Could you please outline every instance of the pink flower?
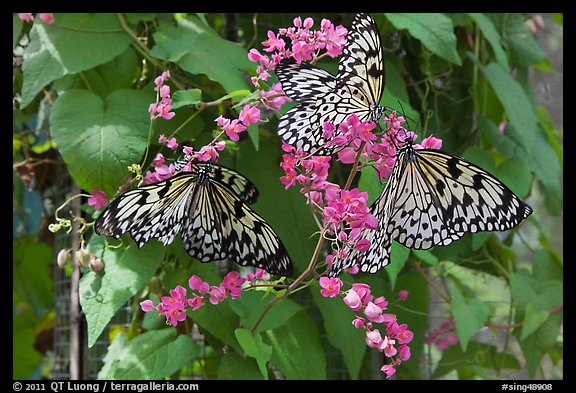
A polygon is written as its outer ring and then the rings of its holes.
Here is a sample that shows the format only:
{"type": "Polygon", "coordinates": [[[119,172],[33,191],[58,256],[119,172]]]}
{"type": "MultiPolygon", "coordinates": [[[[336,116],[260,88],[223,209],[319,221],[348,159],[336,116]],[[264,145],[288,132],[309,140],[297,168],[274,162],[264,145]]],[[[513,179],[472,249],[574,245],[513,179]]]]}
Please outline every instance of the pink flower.
{"type": "Polygon", "coordinates": [[[413,337],[413,333],[407,329],[407,324],[398,325],[397,322],[392,322],[387,329],[387,333],[394,336],[398,340],[399,344],[407,344],[412,341],[413,337]]]}
{"type": "Polygon", "coordinates": [[[358,251],[363,252],[364,252],[370,249],[371,243],[368,239],[362,239],[357,242],[355,247],[358,251]]]}
{"type": "Polygon", "coordinates": [[[239,138],[238,134],[246,130],[246,128],[243,124],[242,125],[238,119],[233,119],[235,120],[230,121],[230,123],[222,127],[228,136],[232,141],[236,142],[240,139],[239,138]]]}
{"type": "Polygon", "coordinates": [[[347,291],[346,295],[343,300],[352,310],[357,311],[362,307],[362,302],[360,296],[352,289],[351,289],[347,291]]]}
{"type": "Polygon", "coordinates": [[[382,342],[383,341],[380,333],[378,329],[373,329],[375,330],[368,330],[366,333],[366,345],[371,348],[378,348],[379,346],[382,342]]]}
{"type": "Polygon", "coordinates": [[[339,161],[345,164],[352,164],[355,162],[356,158],[356,154],[357,154],[354,148],[350,147],[346,147],[337,153],[339,161]]]}
{"type": "Polygon", "coordinates": [[[362,300],[364,304],[366,304],[371,301],[372,301],[373,297],[371,294],[370,288],[368,284],[360,283],[356,283],[352,284],[352,289],[359,295],[362,300]]]}
{"type": "Polygon", "coordinates": [[[355,328],[357,329],[362,327],[366,327],[364,318],[360,317],[357,316],[353,321],[352,323],[355,328]]]}
{"type": "Polygon", "coordinates": [[[90,192],[91,196],[88,200],[88,205],[93,206],[95,210],[99,210],[102,206],[104,206],[108,204],[107,197],[105,192],[94,189],[93,188],[90,192]]]}
{"type": "Polygon", "coordinates": [[[397,350],[394,346],[395,342],[396,341],[391,339],[387,336],[385,336],[378,346],[379,351],[384,353],[387,357],[392,357],[397,354],[397,350]]]}
{"type": "Polygon", "coordinates": [[[210,293],[209,300],[211,304],[217,304],[221,302],[225,299],[227,295],[225,289],[222,288],[217,286],[212,286],[211,285],[209,295],[210,293]]]}
{"type": "Polygon", "coordinates": [[[244,106],[239,115],[239,119],[245,126],[249,126],[251,124],[257,123],[260,119],[260,110],[247,104],[247,105],[244,106]]]}
{"type": "Polygon", "coordinates": [[[381,369],[382,372],[385,373],[387,379],[394,375],[396,371],[394,367],[392,365],[386,364],[388,365],[384,365],[381,369]]]}
{"type": "Polygon", "coordinates": [[[311,45],[303,41],[297,41],[292,47],[293,56],[297,63],[301,63],[304,60],[311,60],[314,49],[311,45]]]}
{"type": "Polygon", "coordinates": [[[398,296],[399,300],[404,301],[408,298],[409,294],[410,293],[406,290],[401,290],[398,292],[398,296]]]}
{"type": "Polygon", "coordinates": [[[178,144],[175,137],[171,137],[167,142],[166,145],[169,149],[173,150],[177,149],[179,145],[178,144]]]}
{"type": "Polygon", "coordinates": [[[414,147],[416,149],[425,149],[423,148],[432,149],[440,149],[442,146],[442,140],[434,137],[431,134],[429,137],[425,138],[422,142],[422,144],[415,144],[414,147]]]}
{"type": "Polygon", "coordinates": [[[148,312],[155,308],[154,307],[153,303],[151,300],[147,299],[139,303],[142,310],[142,311],[147,312],[148,312]]]}
{"type": "Polygon", "coordinates": [[[175,289],[171,289],[170,292],[171,297],[175,300],[180,301],[184,300],[186,295],[186,289],[180,285],[178,285],[175,289]]]}
{"type": "Polygon", "coordinates": [[[199,293],[203,295],[208,293],[210,289],[208,283],[201,280],[198,276],[194,275],[192,276],[191,276],[188,282],[189,287],[193,290],[197,290],[199,293]]]}
{"type": "Polygon", "coordinates": [[[323,276],[325,277],[321,277],[319,281],[320,285],[323,289],[320,291],[322,296],[327,297],[334,297],[338,295],[340,291],[342,285],[342,281],[338,278],[330,277],[323,276]]]}
{"type": "Polygon", "coordinates": [[[203,297],[196,294],[194,294],[192,298],[193,299],[187,299],[187,302],[188,304],[191,308],[194,311],[198,310],[203,304],[204,299],[203,297]]]}
{"type": "Polygon", "coordinates": [[[166,318],[173,325],[171,326],[176,326],[178,322],[186,320],[185,305],[180,302],[173,302],[168,305],[164,305],[163,311],[164,311],[166,318]]]}
{"type": "Polygon", "coordinates": [[[405,361],[410,359],[411,356],[410,347],[406,345],[404,345],[400,347],[398,351],[399,355],[398,357],[401,361],[405,361]]]}
{"type": "Polygon", "coordinates": [[[241,278],[239,277],[239,273],[236,271],[230,271],[224,278],[222,282],[222,286],[230,291],[235,290],[236,288],[241,286],[246,280],[245,278],[241,278]]]}
{"type": "Polygon", "coordinates": [[[500,134],[504,134],[505,128],[506,130],[507,123],[508,122],[504,120],[498,124],[498,130],[500,134]]]}
{"type": "Polygon", "coordinates": [[[22,21],[27,22],[33,22],[34,20],[34,16],[31,14],[33,13],[18,13],[18,16],[22,21]]]}
{"type": "Polygon", "coordinates": [[[161,166],[163,165],[165,161],[165,157],[160,153],[157,153],[155,157],[152,162],[155,167],[161,166]]]}
{"type": "Polygon", "coordinates": [[[195,158],[203,162],[210,161],[210,160],[217,161],[219,157],[219,155],[215,148],[213,146],[207,145],[208,146],[203,146],[199,151],[193,154],[194,158],[195,158]]]}
{"type": "Polygon", "coordinates": [[[378,306],[371,301],[365,306],[364,313],[369,320],[373,322],[380,323],[384,322],[382,314],[382,308],[378,306]]]}
{"type": "Polygon", "coordinates": [[[276,50],[280,52],[283,52],[285,47],[285,41],[277,36],[273,31],[269,30],[267,33],[268,39],[261,44],[266,47],[264,50],[268,52],[272,52],[276,50]]]}
{"type": "Polygon", "coordinates": [[[251,272],[247,273],[245,277],[247,281],[252,282],[256,280],[257,279],[262,279],[265,272],[266,271],[260,268],[256,268],[256,269],[254,273],[251,272]]]}

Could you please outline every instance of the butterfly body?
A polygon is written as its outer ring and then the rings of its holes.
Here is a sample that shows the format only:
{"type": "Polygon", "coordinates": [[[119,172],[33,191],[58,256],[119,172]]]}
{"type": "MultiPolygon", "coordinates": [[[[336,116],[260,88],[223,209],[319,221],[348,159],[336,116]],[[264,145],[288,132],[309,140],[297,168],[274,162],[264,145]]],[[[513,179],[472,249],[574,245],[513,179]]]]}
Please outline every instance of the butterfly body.
{"type": "Polygon", "coordinates": [[[331,154],[336,151],[334,147],[324,146],[326,142],[323,137],[323,126],[326,121],[336,126],[343,122],[353,113],[357,115],[360,121],[378,121],[386,109],[380,105],[384,84],[384,69],[383,54],[378,27],[368,14],[358,14],[353,21],[338,67],[338,75],[334,76],[325,70],[306,63],[299,64],[292,58],[283,59],[276,67],[275,71],[287,96],[301,103],[289,111],[279,120],[278,133],[285,142],[306,152],[323,155],[331,154]]]}
{"type": "Polygon", "coordinates": [[[393,171],[382,192],[369,209],[379,222],[377,230],[365,232],[365,236],[371,243],[370,249],[365,252],[352,251],[347,259],[333,265],[330,275],[337,275],[341,270],[358,264],[362,272],[375,273],[390,262],[391,243],[393,239],[408,248],[425,250],[435,246],[446,246],[459,239],[466,233],[474,233],[484,231],[505,231],[517,226],[532,213],[532,209],[517,196],[503,183],[490,173],[460,157],[434,149],[415,149],[409,140],[399,151],[393,171]]]}
{"type": "Polygon", "coordinates": [[[164,245],[171,244],[179,233],[182,237],[185,250],[191,256],[203,262],[229,259],[239,264],[260,267],[273,274],[284,275],[292,275],[292,264],[284,245],[270,225],[249,206],[257,200],[258,192],[254,184],[238,172],[215,164],[195,163],[191,172],[181,172],[169,179],[153,184],[145,185],[128,191],[118,197],[100,214],[95,223],[95,230],[97,234],[119,238],[123,233],[129,233],[139,247],[152,238],[156,238],[164,245]]]}

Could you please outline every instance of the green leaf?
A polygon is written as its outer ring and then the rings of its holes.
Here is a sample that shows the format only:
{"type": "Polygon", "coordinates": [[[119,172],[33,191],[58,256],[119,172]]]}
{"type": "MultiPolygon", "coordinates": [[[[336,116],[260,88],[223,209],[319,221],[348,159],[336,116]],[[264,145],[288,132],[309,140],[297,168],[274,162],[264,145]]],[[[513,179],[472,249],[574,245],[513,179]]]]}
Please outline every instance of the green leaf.
{"type": "MultiPolygon", "coordinates": [[[[534,377],[544,355],[556,345],[556,341],[560,333],[558,329],[563,320],[563,313],[557,309],[563,302],[563,285],[561,281],[556,279],[544,279],[531,275],[524,269],[518,269],[510,278],[511,293],[516,307],[516,321],[523,321],[525,324],[528,317],[530,324],[537,324],[543,317],[542,311],[546,310],[550,315],[529,335],[523,333],[524,329],[516,329],[515,333],[518,337],[521,348],[526,359],[526,364],[530,376],[534,377]],[[535,315],[527,316],[529,307],[538,311],[535,315]],[[549,313],[556,308],[555,314],[549,313]],[[523,334],[525,338],[521,339],[523,334]]],[[[528,331],[533,329],[529,326],[528,331]]]]}
{"type": "Polygon", "coordinates": [[[175,329],[167,328],[166,329],[149,331],[138,336],[127,342],[122,342],[124,333],[119,333],[114,341],[121,340],[120,344],[125,344],[120,348],[116,347],[112,352],[115,356],[106,358],[107,365],[102,369],[107,373],[99,373],[98,379],[148,380],[153,379],[162,379],[176,372],[194,357],[200,353],[200,347],[187,335],[177,335],[175,329]]]}
{"type": "Polygon", "coordinates": [[[224,343],[229,345],[237,351],[242,353],[242,349],[235,336],[235,331],[239,325],[238,317],[232,310],[230,306],[230,298],[216,305],[207,304],[195,311],[188,310],[187,315],[196,322],[203,331],[208,332],[214,337],[224,343]]]}
{"type": "Polygon", "coordinates": [[[324,349],[322,346],[318,329],[314,321],[307,312],[303,311],[298,313],[291,319],[287,323],[276,329],[267,331],[263,333],[273,348],[271,363],[286,376],[287,379],[326,379],[326,359],[324,349]]]}
{"type": "Polygon", "coordinates": [[[507,369],[520,370],[520,364],[517,358],[510,354],[499,352],[497,348],[493,346],[472,341],[465,352],[460,347],[455,345],[448,348],[442,352],[442,357],[432,375],[432,379],[438,378],[448,373],[453,370],[460,370],[475,366],[491,370],[494,370],[494,365],[498,365],[501,369],[507,369]]]}
{"type": "Polygon", "coordinates": [[[204,74],[212,80],[221,84],[227,92],[249,88],[248,79],[243,76],[243,71],[254,66],[248,59],[247,52],[241,45],[222,38],[212,30],[211,30],[196,17],[191,16],[179,21],[178,27],[173,27],[161,22],[159,31],[154,34],[156,44],[151,51],[152,55],[160,59],[174,62],[186,71],[192,74],[204,74]]]}
{"type": "Polygon", "coordinates": [[[133,243],[126,248],[119,248],[115,249],[105,248],[103,238],[99,236],[93,236],[88,243],[88,249],[91,254],[100,258],[104,264],[104,271],[99,273],[89,272],[82,277],[79,285],[80,303],[87,322],[88,342],[89,347],[92,347],[117,311],[121,307],[137,292],[146,284],[162,261],[164,253],[164,249],[160,243],[153,241],[144,245],[142,249],[138,249],[133,243]]]}
{"type": "Polygon", "coordinates": [[[244,357],[237,353],[233,352],[226,353],[220,358],[217,376],[218,380],[262,380],[264,379],[255,359],[250,357],[244,357]]]}
{"type": "Polygon", "coordinates": [[[326,298],[320,295],[319,286],[312,286],[311,289],[313,299],[322,316],[324,329],[329,343],[341,352],[345,364],[352,379],[358,379],[364,356],[367,347],[365,343],[366,338],[364,329],[355,329],[351,322],[354,318],[354,314],[344,302],[339,297],[335,298],[326,298]]]}
{"type": "Polygon", "coordinates": [[[31,307],[35,309],[42,308],[50,309],[54,307],[54,284],[51,273],[54,262],[53,249],[45,243],[37,243],[33,237],[23,237],[13,239],[13,292],[22,300],[31,307]]]}
{"type": "Polygon", "coordinates": [[[412,253],[419,259],[425,263],[431,266],[432,266],[436,265],[439,261],[439,259],[429,250],[412,250],[412,253]]]}
{"type": "Polygon", "coordinates": [[[526,29],[524,17],[521,13],[509,13],[507,14],[488,14],[489,17],[502,19],[494,24],[501,27],[505,31],[501,34],[504,39],[504,46],[508,48],[510,55],[512,65],[516,67],[527,68],[531,65],[535,64],[544,59],[546,55],[532,34],[526,29]]]}
{"type": "Polygon", "coordinates": [[[15,48],[20,38],[21,33],[23,25],[24,22],[19,18],[17,14],[13,14],[13,46],[12,44],[13,49],[15,48]]]}
{"type": "MultiPolygon", "coordinates": [[[[424,348],[425,339],[429,322],[430,291],[428,283],[424,277],[420,274],[415,272],[409,272],[399,276],[394,288],[394,292],[389,293],[385,293],[389,302],[388,310],[385,311],[396,314],[397,318],[398,324],[407,324],[408,328],[413,334],[413,339],[409,344],[412,360],[419,359],[425,355],[424,348]],[[397,297],[399,290],[407,290],[409,294],[408,298],[404,301],[399,301],[398,306],[391,304],[397,297]]],[[[396,373],[404,379],[422,379],[420,363],[413,361],[402,362],[396,373]]]]}
{"type": "Polygon", "coordinates": [[[396,13],[392,14],[386,13],[388,20],[398,29],[407,29],[410,34],[415,38],[421,41],[424,46],[428,48],[431,52],[452,63],[458,65],[462,64],[461,60],[456,49],[456,37],[453,31],[454,28],[451,19],[442,14],[434,13],[427,13],[423,14],[419,13],[396,13]]]}
{"type": "Polygon", "coordinates": [[[256,359],[260,372],[265,379],[268,379],[268,371],[266,365],[270,359],[272,354],[272,348],[263,342],[260,333],[253,334],[247,329],[240,328],[235,330],[236,337],[241,347],[247,355],[256,359]]]}
{"type": "Polygon", "coordinates": [[[495,56],[496,60],[504,69],[509,70],[508,58],[502,46],[502,39],[491,20],[487,16],[483,14],[477,13],[471,13],[467,15],[469,15],[474,21],[478,26],[485,38],[491,46],[495,56]]]}
{"type": "Polygon", "coordinates": [[[30,33],[30,43],[24,53],[23,69],[24,81],[22,88],[22,107],[26,107],[38,93],[48,84],[60,77],[89,69],[109,61],[122,53],[130,43],[130,37],[122,29],[116,14],[104,13],[82,14],[60,13],[56,24],[35,23],[30,33]]]}
{"type": "Polygon", "coordinates": [[[465,351],[470,340],[484,325],[493,309],[487,304],[475,298],[465,298],[461,292],[454,286],[450,287],[451,300],[450,309],[455,321],[455,324],[462,350],[465,351]]]}
{"type": "Polygon", "coordinates": [[[240,148],[236,160],[236,169],[252,181],[258,188],[260,195],[257,202],[251,207],[264,218],[277,233],[284,244],[295,266],[296,271],[303,271],[308,265],[318,238],[312,235],[319,230],[311,215],[310,208],[306,203],[305,199],[296,186],[286,191],[279,179],[284,174],[280,166],[282,152],[279,145],[261,137],[259,150],[257,153],[251,143],[240,143],[240,148]]]}
{"type": "Polygon", "coordinates": [[[479,65],[480,70],[496,94],[503,106],[510,120],[515,129],[521,131],[522,138],[521,142],[524,147],[528,149],[534,143],[536,136],[539,132],[537,124],[537,119],[532,102],[520,84],[512,78],[509,72],[497,63],[491,63],[485,66],[479,65]]]}
{"type": "Polygon", "coordinates": [[[528,303],[525,310],[525,314],[523,326],[522,326],[520,339],[523,340],[529,336],[537,330],[547,319],[549,315],[548,310],[539,309],[532,304],[534,303],[528,303]]]}
{"type": "MultiPolygon", "coordinates": [[[[271,296],[265,297],[265,291],[249,291],[242,294],[242,296],[230,303],[231,309],[241,318],[242,326],[251,329],[267,307],[272,298],[271,296]]],[[[289,299],[284,299],[278,302],[268,311],[258,328],[258,331],[264,331],[274,329],[282,325],[291,318],[298,312],[302,310],[302,306],[289,299]]]]}
{"type": "Polygon", "coordinates": [[[34,345],[36,341],[36,328],[30,325],[29,316],[33,316],[31,310],[27,313],[19,313],[14,316],[13,321],[13,338],[12,342],[13,350],[13,368],[12,375],[13,379],[29,379],[42,361],[42,355],[34,349],[34,345]]]}
{"type": "Polygon", "coordinates": [[[175,91],[172,95],[172,108],[177,109],[183,106],[192,105],[198,105],[201,101],[202,90],[198,89],[192,88],[194,89],[181,90],[175,91]]]}
{"type": "Polygon", "coordinates": [[[365,168],[361,171],[358,183],[358,189],[362,192],[368,192],[369,199],[368,199],[367,203],[370,207],[381,193],[384,187],[381,183],[375,170],[371,168],[365,168]]]}
{"type": "Polygon", "coordinates": [[[402,270],[408,258],[410,253],[410,249],[400,244],[395,241],[392,241],[391,250],[390,260],[390,264],[384,268],[390,280],[391,284],[393,287],[399,274],[402,270]]]}
{"type": "MultiPolygon", "coordinates": [[[[134,49],[128,47],[123,53],[109,61],[94,68],[78,73],[67,75],[57,80],[53,84],[53,88],[57,91],[58,95],[62,95],[66,90],[77,89],[88,90],[104,99],[115,90],[122,89],[131,89],[139,76],[141,63],[134,49]]],[[[154,97],[151,93],[150,97],[154,97]]]]}
{"type": "Polygon", "coordinates": [[[120,89],[110,94],[105,101],[91,92],[83,90],[71,90],[66,92],[55,101],[51,116],[52,129],[51,134],[59,147],[59,151],[67,165],[71,175],[80,188],[87,190],[96,189],[105,191],[109,195],[114,195],[119,185],[124,184],[130,174],[125,167],[140,160],[146,147],[150,117],[146,110],[150,98],[145,92],[120,89]]]}

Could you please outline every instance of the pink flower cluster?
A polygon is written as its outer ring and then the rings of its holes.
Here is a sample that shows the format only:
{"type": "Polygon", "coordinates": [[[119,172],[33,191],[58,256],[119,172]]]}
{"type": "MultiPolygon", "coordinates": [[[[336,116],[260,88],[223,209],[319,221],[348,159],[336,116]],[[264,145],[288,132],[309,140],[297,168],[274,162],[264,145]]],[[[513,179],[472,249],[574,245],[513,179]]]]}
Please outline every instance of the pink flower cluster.
{"type": "Polygon", "coordinates": [[[239,273],[235,271],[228,273],[219,285],[210,285],[194,274],[189,279],[188,284],[192,292],[191,296],[187,298],[187,290],[179,284],[175,289],[170,289],[170,296],[163,296],[160,303],[155,306],[152,301],[148,299],[140,302],[141,309],[145,312],[149,312],[153,310],[158,310],[159,314],[165,316],[167,322],[175,326],[180,322],[186,320],[186,313],[188,306],[193,311],[197,310],[204,305],[206,299],[212,304],[217,304],[225,300],[229,295],[231,299],[236,299],[241,296],[242,286],[245,282],[252,282],[263,279],[265,271],[257,268],[255,273],[249,273],[244,277],[240,277],[239,273]]]}
{"type": "MultiPolygon", "coordinates": [[[[368,194],[365,192],[361,192],[356,188],[349,190],[343,189],[337,184],[327,181],[328,172],[330,168],[331,156],[312,156],[305,153],[299,148],[295,149],[291,145],[283,144],[283,150],[288,153],[283,155],[283,160],[280,165],[286,174],[279,179],[287,189],[297,183],[302,186],[300,190],[307,197],[307,203],[322,209],[322,215],[324,227],[330,235],[335,235],[335,239],[351,248],[355,247],[361,251],[367,250],[371,244],[368,240],[359,238],[364,228],[375,229],[379,225],[367,206],[368,194]]],[[[338,252],[346,252],[343,250],[335,250],[328,258],[329,264],[338,252]]],[[[345,254],[338,256],[344,258],[345,254]]]]}
{"type": "MultiPolygon", "coordinates": [[[[39,13],[38,16],[44,23],[49,24],[53,24],[55,21],[54,14],[52,13],[39,13]]],[[[27,22],[33,22],[34,20],[34,15],[31,13],[18,13],[18,16],[22,21],[27,22]]]]}
{"type": "Polygon", "coordinates": [[[172,105],[171,107],[172,100],[170,96],[170,86],[163,84],[170,76],[170,71],[164,71],[161,75],[156,78],[154,82],[155,84],[155,91],[157,91],[157,98],[155,103],[150,104],[148,111],[150,113],[151,119],[155,119],[159,117],[169,120],[173,118],[175,114],[172,110],[172,105]]]}
{"type": "Polygon", "coordinates": [[[406,324],[398,324],[395,314],[384,313],[388,306],[386,299],[382,296],[374,298],[369,285],[362,283],[352,283],[352,288],[346,291],[341,291],[342,281],[338,278],[320,277],[321,295],[327,297],[335,297],[339,294],[347,306],[355,312],[356,316],[352,323],[356,329],[362,328],[366,329],[366,345],[371,348],[376,348],[388,358],[389,362],[380,369],[385,373],[387,378],[391,377],[396,371],[395,367],[405,361],[410,359],[411,354],[408,344],[413,340],[413,334],[408,328],[406,324]],[[382,331],[373,325],[380,324],[384,325],[382,331]]]}
{"type": "Polygon", "coordinates": [[[258,77],[253,77],[251,81],[255,87],[259,87],[259,80],[267,81],[270,75],[269,71],[274,69],[276,65],[284,58],[293,57],[299,64],[303,61],[313,61],[320,56],[327,55],[333,58],[341,54],[346,41],[347,29],[340,25],[336,26],[327,19],[322,19],[319,30],[312,30],[315,21],[309,17],[303,20],[299,17],[293,20],[294,27],[281,28],[277,34],[270,30],[267,33],[268,39],[262,43],[265,52],[271,53],[270,57],[261,53],[255,48],[250,49],[248,56],[250,60],[259,64],[256,70],[258,77]],[[290,48],[287,48],[285,38],[290,40],[290,48]],[[323,50],[327,52],[321,54],[323,50]]]}
{"type": "Polygon", "coordinates": [[[147,184],[152,184],[160,181],[165,180],[171,177],[175,174],[176,170],[175,166],[173,164],[167,165],[165,163],[165,156],[161,153],[157,153],[155,157],[152,161],[154,167],[152,171],[147,171],[142,182],[142,185],[147,184]]]}
{"type": "Polygon", "coordinates": [[[241,111],[238,119],[233,119],[233,120],[219,116],[215,121],[232,141],[237,142],[239,139],[239,133],[244,132],[249,125],[257,123],[260,119],[260,110],[257,108],[248,104],[246,104],[241,111]]]}
{"type": "Polygon", "coordinates": [[[281,83],[277,83],[273,84],[269,90],[259,90],[260,100],[265,108],[275,111],[279,111],[282,105],[287,102],[292,101],[289,97],[285,95],[281,87],[281,83]]]}
{"type": "Polygon", "coordinates": [[[427,336],[425,340],[426,344],[430,345],[434,344],[441,351],[445,350],[449,347],[454,345],[458,343],[459,339],[457,332],[456,332],[453,318],[443,321],[438,328],[433,331],[427,336]]]}

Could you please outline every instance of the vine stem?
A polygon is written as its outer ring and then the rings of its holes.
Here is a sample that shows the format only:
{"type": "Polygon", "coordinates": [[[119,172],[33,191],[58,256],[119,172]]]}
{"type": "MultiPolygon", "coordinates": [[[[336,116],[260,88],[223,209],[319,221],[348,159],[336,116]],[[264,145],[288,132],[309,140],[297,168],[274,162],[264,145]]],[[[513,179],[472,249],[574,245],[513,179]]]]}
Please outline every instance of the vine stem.
{"type": "MultiPolygon", "coordinates": [[[[254,334],[266,315],[273,306],[275,304],[281,300],[289,296],[295,289],[310,273],[315,272],[315,266],[325,241],[324,233],[325,233],[329,224],[328,223],[322,227],[319,238],[309,264],[302,274],[299,276],[291,283],[283,294],[271,300],[254,324],[250,332],[254,334]]],[[[359,162],[365,142],[362,142],[355,157],[355,161],[349,175],[344,189],[349,189],[351,182],[358,170],[359,162]]]]}

